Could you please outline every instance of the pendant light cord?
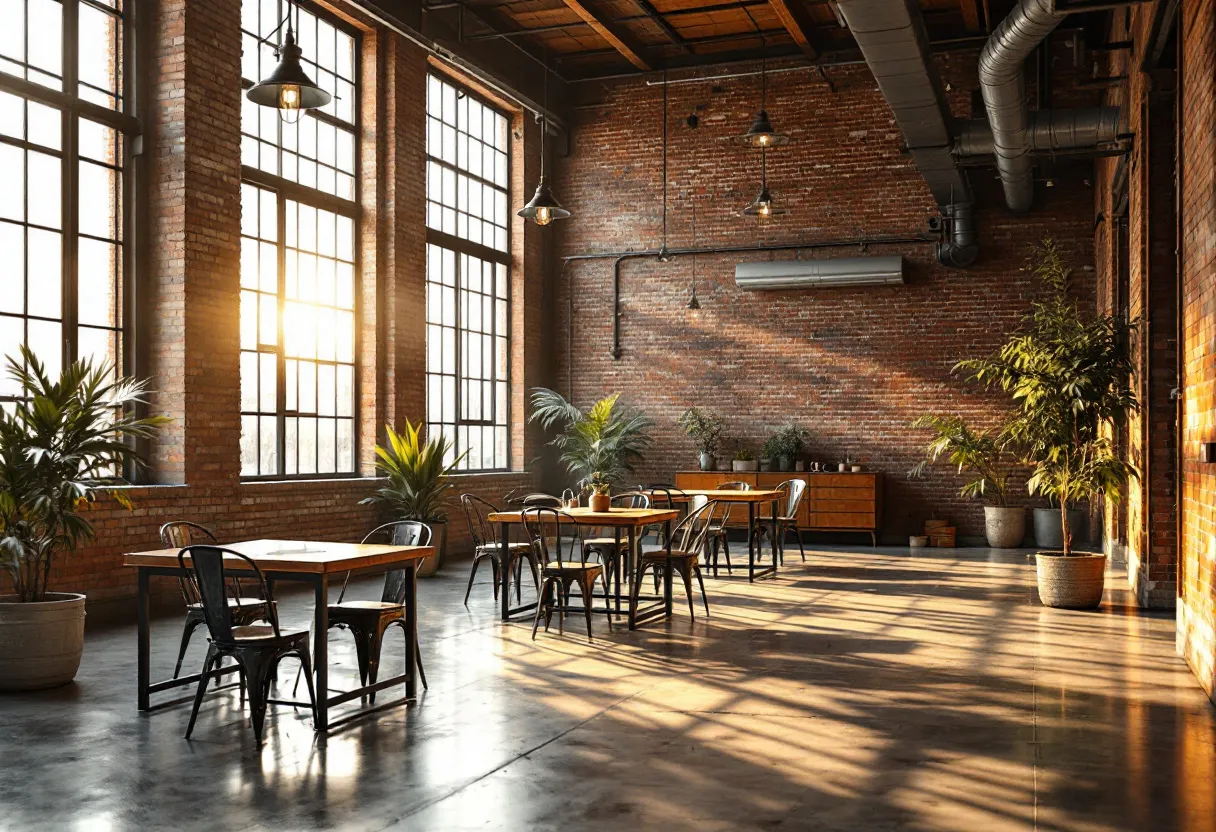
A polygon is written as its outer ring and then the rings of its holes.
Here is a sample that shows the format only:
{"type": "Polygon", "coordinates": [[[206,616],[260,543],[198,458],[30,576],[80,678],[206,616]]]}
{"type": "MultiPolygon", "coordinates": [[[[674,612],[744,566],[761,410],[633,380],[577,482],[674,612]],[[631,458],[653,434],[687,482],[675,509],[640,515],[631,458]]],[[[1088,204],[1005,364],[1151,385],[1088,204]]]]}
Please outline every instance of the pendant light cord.
{"type": "Polygon", "coordinates": [[[667,182],[668,172],[667,147],[668,94],[667,71],[664,67],[663,74],[662,140],[662,148],[663,210],[662,223],[663,243],[662,248],[666,250],[667,242],[667,216],[668,186],[667,182]]]}
{"type": "Polygon", "coordinates": [[[691,198],[692,226],[692,266],[693,288],[693,296],[695,296],[697,284],[696,257],[697,244],[696,227],[696,214],[695,195],[691,198]]]}

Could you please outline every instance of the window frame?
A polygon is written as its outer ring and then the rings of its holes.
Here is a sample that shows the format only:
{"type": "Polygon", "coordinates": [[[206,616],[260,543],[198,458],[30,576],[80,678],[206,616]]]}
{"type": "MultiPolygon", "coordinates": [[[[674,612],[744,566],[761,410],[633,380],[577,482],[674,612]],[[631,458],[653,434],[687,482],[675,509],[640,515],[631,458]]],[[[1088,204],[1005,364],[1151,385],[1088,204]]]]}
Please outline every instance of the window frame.
{"type": "MultiPolygon", "coordinates": [[[[120,172],[121,184],[116,195],[121,204],[113,217],[121,259],[118,277],[122,281],[114,300],[120,307],[115,320],[107,327],[93,327],[114,331],[118,358],[115,371],[120,375],[137,374],[135,343],[137,284],[142,244],[136,234],[138,159],[142,150],[143,130],[138,107],[143,91],[138,79],[138,41],[143,19],[136,14],[134,1],[126,0],[117,10],[89,0],[62,0],[62,89],[58,90],[0,70],[0,91],[60,110],[60,115],[61,213],[61,347],[60,360],[63,367],[79,357],[79,165],[82,160],[120,172]],[[79,11],[82,3],[120,20],[122,56],[115,69],[118,78],[114,110],[79,96],[80,84],[99,89],[79,79],[79,11]],[[83,118],[114,130],[122,150],[114,164],[82,157],[79,151],[79,121],[83,118]]],[[[41,146],[3,136],[1,143],[42,153],[41,146]]],[[[26,310],[20,316],[23,321],[48,319],[28,314],[28,296],[26,310]]],[[[29,17],[23,21],[27,46],[29,41],[29,17]]],[[[128,465],[127,477],[134,480],[135,469],[128,465]]],[[[19,397],[4,395],[0,401],[16,401],[19,397]]],[[[18,226],[30,228],[28,216],[18,226]]]]}
{"type": "MultiPolygon", "coordinates": [[[[239,474],[240,482],[306,481],[361,478],[360,406],[362,391],[362,282],[363,254],[361,242],[363,214],[360,196],[363,163],[361,149],[362,114],[359,100],[363,81],[363,34],[359,28],[307,0],[293,0],[293,4],[316,16],[354,39],[354,99],[352,110],[354,121],[349,124],[327,114],[308,109],[299,118],[316,118],[343,130],[352,129],[354,141],[354,199],[350,200],[299,184],[279,175],[268,173],[242,162],[240,181],[274,193],[277,213],[277,289],[276,398],[275,416],[277,429],[276,452],[278,463],[276,473],[239,474]],[[286,357],[283,324],[283,316],[286,299],[286,204],[289,200],[350,218],[353,222],[354,285],[353,290],[353,366],[351,471],[299,474],[286,474],[286,420],[298,416],[298,410],[290,414],[286,410],[286,357]]],[[[250,411],[239,408],[237,417],[269,415],[260,410],[250,411]]],[[[256,83],[242,77],[241,96],[256,83]]],[[[262,354],[260,347],[252,352],[262,354]]]]}
{"type": "MultiPolygon", "coordinates": [[[[512,321],[513,299],[512,236],[516,229],[512,201],[512,174],[514,159],[511,131],[512,114],[458,80],[428,67],[427,79],[433,76],[505,119],[507,123],[506,161],[507,183],[505,190],[508,208],[506,226],[507,252],[433,228],[423,219],[427,244],[454,252],[456,265],[455,286],[455,421],[451,423],[457,432],[453,439],[453,458],[468,450],[459,446],[459,428],[464,427],[500,427],[496,420],[465,420],[461,406],[461,385],[468,380],[462,370],[462,333],[467,332],[462,319],[460,296],[462,285],[461,254],[506,267],[507,304],[505,340],[507,345],[507,362],[503,381],[506,385],[506,409],[501,426],[505,429],[506,441],[503,467],[473,467],[458,469],[459,474],[501,473],[512,471],[512,442],[513,332],[512,321]]],[[[495,183],[446,162],[430,153],[430,148],[424,145],[424,182],[430,162],[496,189],[501,189],[495,183]]],[[[427,432],[430,438],[430,424],[448,424],[442,421],[435,423],[430,421],[429,382],[431,375],[447,376],[446,372],[434,374],[429,371],[429,359],[425,359],[424,383],[427,432]]],[[[425,320],[427,304],[425,294],[429,293],[431,284],[429,268],[425,268],[424,326],[430,326],[425,320]]],[[[432,117],[429,108],[423,107],[424,136],[427,134],[425,120],[432,117]]],[[[497,400],[493,396],[494,417],[497,417],[497,400]]],[[[495,330],[491,338],[501,335],[495,330]]]]}

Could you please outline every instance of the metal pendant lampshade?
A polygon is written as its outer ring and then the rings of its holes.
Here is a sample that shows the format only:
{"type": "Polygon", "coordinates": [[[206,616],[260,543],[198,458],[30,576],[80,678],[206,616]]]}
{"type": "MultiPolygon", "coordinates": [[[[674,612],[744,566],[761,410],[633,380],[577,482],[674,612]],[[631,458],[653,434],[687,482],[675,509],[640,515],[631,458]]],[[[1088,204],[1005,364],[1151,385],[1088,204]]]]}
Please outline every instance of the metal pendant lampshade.
{"type": "Polygon", "coordinates": [[[269,76],[248,90],[246,95],[249,100],[258,105],[277,108],[283,121],[287,123],[296,123],[304,110],[325,107],[332,99],[331,94],[315,84],[304,71],[300,61],[303,52],[296,43],[290,21],[289,9],[288,25],[283,44],[278,51],[279,63],[269,76]]]}
{"type": "Polygon", "coordinates": [[[768,217],[787,213],[786,209],[775,206],[772,195],[765,184],[758,194],[748,206],[743,209],[744,214],[750,216],[768,217]]]}
{"type": "Polygon", "coordinates": [[[784,145],[788,143],[789,137],[776,131],[766,110],[761,109],[747,133],[735,138],[738,143],[753,147],[764,148],[784,145]]]}
{"type": "Polygon", "coordinates": [[[516,215],[522,218],[532,220],[539,226],[545,226],[556,219],[563,219],[571,217],[571,212],[562,207],[552,192],[546,178],[542,174],[533,197],[516,215]]]}

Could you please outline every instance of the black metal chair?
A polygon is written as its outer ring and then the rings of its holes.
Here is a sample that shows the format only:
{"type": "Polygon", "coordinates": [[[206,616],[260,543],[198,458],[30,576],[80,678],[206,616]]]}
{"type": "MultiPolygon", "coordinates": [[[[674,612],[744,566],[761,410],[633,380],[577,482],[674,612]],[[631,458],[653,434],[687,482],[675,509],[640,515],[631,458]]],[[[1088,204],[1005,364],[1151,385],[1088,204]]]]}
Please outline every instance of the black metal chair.
{"type": "MultiPolygon", "coordinates": [[[[362,685],[375,684],[377,679],[383,638],[387,628],[395,624],[406,630],[406,606],[412,594],[406,568],[386,571],[380,601],[343,601],[351,573],[347,573],[337,602],[328,606],[329,627],[350,629],[355,641],[362,685]]],[[[384,524],[369,532],[361,542],[366,544],[378,535],[388,534],[391,544],[399,546],[429,546],[432,536],[431,527],[417,521],[397,521],[384,524]]],[[[425,690],[427,685],[418,638],[415,631],[413,639],[420,679],[425,690]]],[[[369,694],[369,701],[375,703],[375,692],[369,694]]]]}
{"type": "MultiPolygon", "coordinates": [[[[670,554],[672,569],[682,577],[690,609],[690,618],[695,618],[691,584],[692,576],[696,577],[702,595],[707,617],[709,616],[709,606],[699,562],[707,537],[711,532],[715,512],[721,503],[699,496],[693,498],[689,512],[672,532],[671,550],[670,554]]],[[[657,577],[665,570],[668,557],[668,550],[664,547],[648,549],[641,554],[631,594],[631,609],[636,609],[641,583],[647,570],[653,570],[657,577]]]]}
{"type": "MultiPolygon", "coordinates": [[[[727,574],[733,574],[730,556],[727,525],[730,519],[731,503],[724,503],[721,519],[710,528],[708,535],[710,541],[709,562],[716,578],[718,572],[719,550],[725,555],[727,574]]],[[[748,483],[740,481],[733,481],[719,484],[715,490],[727,490],[748,491],[752,488],[748,483]]]]}
{"type": "Polygon", "coordinates": [[[527,542],[516,542],[509,545],[509,564],[502,564],[501,527],[489,522],[488,516],[500,510],[487,500],[472,494],[463,494],[461,500],[474,548],[474,557],[464,600],[466,608],[479,565],[486,559],[490,560],[493,576],[493,589],[495,601],[499,596],[499,569],[513,567],[516,571],[515,583],[518,603],[522,597],[521,581],[522,565],[525,559],[529,564],[537,591],[540,585],[536,561],[531,544],[527,542]]]}
{"type": "MultiPolygon", "coordinates": [[[[548,632],[554,608],[559,609],[559,632],[564,633],[564,616],[569,609],[568,600],[572,585],[577,584],[581,593],[589,640],[593,638],[592,625],[593,584],[597,579],[604,580],[603,563],[588,561],[580,529],[574,518],[565,512],[547,506],[525,509],[522,516],[524,525],[539,563],[543,582],[539,594],[532,636],[534,640],[543,614],[545,621],[545,631],[548,632]]],[[[610,629],[612,612],[608,600],[608,586],[604,581],[605,607],[610,629]]]]}
{"type": "MultiPolygon", "coordinates": [[[[620,569],[622,574],[628,575],[622,564],[622,560],[628,557],[628,539],[626,535],[621,535],[619,541],[616,534],[603,528],[599,528],[594,531],[595,536],[583,540],[584,549],[587,554],[597,556],[605,568],[605,581],[610,587],[614,576],[620,569]]],[[[612,508],[650,508],[650,497],[640,490],[613,495],[611,501],[612,508]]]]}
{"type": "MultiPolygon", "coordinates": [[[[193,632],[206,622],[200,595],[192,574],[183,572],[179,577],[179,585],[186,608],[186,616],[173,678],[178,678],[193,632]]],[[[190,521],[173,521],[163,525],[158,533],[163,547],[182,549],[198,541],[218,543],[217,537],[206,527],[190,521]]],[[[242,595],[240,581],[234,577],[230,579],[233,595],[227,599],[232,612],[232,618],[235,626],[246,626],[261,621],[269,621],[268,602],[261,598],[249,598],[242,595]]]]}
{"type": "Polygon", "coordinates": [[[775,488],[786,492],[786,505],[784,514],[777,516],[775,530],[772,518],[760,518],[758,522],[760,535],[776,535],[780,554],[779,558],[783,563],[785,542],[789,532],[794,532],[797,540],[802,561],[805,562],[805,552],[802,537],[802,533],[797,520],[797,511],[807,486],[806,480],[792,479],[781,483],[775,488]]]}
{"type": "MultiPolygon", "coordinates": [[[[272,596],[261,571],[255,562],[241,553],[211,545],[195,544],[183,548],[177,555],[182,571],[191,574],[199,591],[203,613],[210,639],[185,736],[190,739],[213,666],[217,666],[223,657],[235,659],[243,685],[247,688],[255,739],[261,745],[263,724],[271,686],[276,677],[278,665],[283,658],[292,657],[298,659],[307,682],[311,709],[315,724],[316,714],[316,698],[313,686],[309,634],[307,630],[283,632],[280,628],[272,596]],[[262,595],[268,601],[269,625],[235,625],[228,595],[232,586],[224,558],[240,559],[252,571],[262,595]]],[[[282,703],[297,706],[306,703],[282,703]]]]}

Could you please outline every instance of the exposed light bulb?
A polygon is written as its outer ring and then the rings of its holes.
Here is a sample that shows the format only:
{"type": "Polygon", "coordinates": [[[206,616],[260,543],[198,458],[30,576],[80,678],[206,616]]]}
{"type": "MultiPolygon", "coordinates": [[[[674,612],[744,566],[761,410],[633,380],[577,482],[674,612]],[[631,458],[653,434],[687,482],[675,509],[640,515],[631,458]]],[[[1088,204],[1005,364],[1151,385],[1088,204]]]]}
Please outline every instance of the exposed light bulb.
{"type": "Polygon", "coordinates": [[[765,202],[760,204],[758,212],[760,216],[767,217],[771,215],[771,203],[765,202]]]}
{"type": "Polygon", "coordinates": [[[544,206],[541,206],[536,209],[535,221],[538,226],[545,226],[551,223],[552,219],[549,208],[544,206]]]}
{"type": "Polygon", "coordinates": [[[762,135],[758,137],[758,144],[763,147],[768,146],[769,142],[769,135],[762,135]]]}
{"type": "Polygon", "coordinates": [[[278,108],[281,119],[286,123],[292,124],[297,122],[300,116],[301,93],[299,85],[291,84],[282,84],[279,90],[278,108]]]}

